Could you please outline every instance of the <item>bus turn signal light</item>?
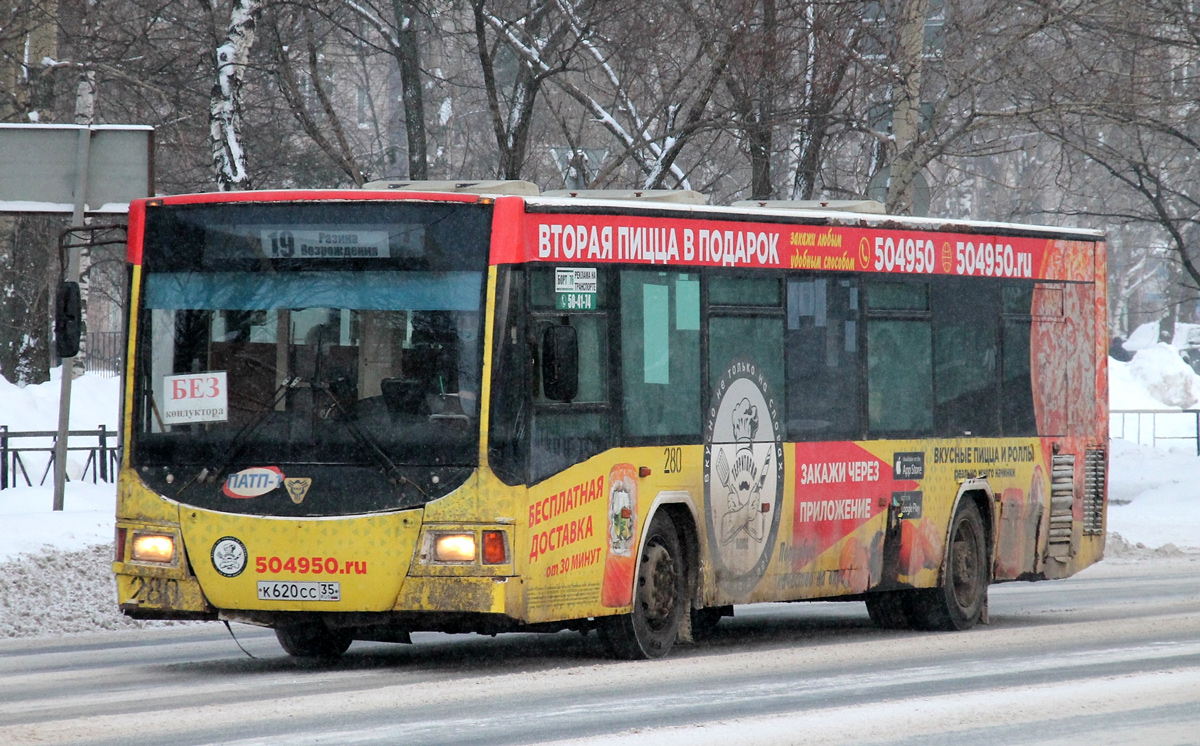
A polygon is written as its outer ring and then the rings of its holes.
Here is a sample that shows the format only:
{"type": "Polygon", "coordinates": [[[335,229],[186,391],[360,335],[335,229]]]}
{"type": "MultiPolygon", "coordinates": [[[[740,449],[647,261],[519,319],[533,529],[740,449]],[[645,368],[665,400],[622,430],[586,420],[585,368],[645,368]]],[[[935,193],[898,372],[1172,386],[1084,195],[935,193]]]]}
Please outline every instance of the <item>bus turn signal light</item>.
{"type": "Polygon", "coordinates": [[[474,562],[476,555],[475,539],[474,534],[466,533],[438,534],[435,539],[434,557],[437,562],[474,562]]]}
{"type": "Polygon", "coordinates": [[[153,534],[140,534],[134,536],[131,552],[131,557],[134,561],[162,563],[167,564],[173,561],[175,552],[174,539],[171,535],[153,534]]]}
{"type": "Polygon", "coordinates": [[[486,530],[482,532],[483,552],[483,560],[484,564],[492,565],[505,564],[508,562],[506,543],[503,531],[493,530],[486,530]]]}

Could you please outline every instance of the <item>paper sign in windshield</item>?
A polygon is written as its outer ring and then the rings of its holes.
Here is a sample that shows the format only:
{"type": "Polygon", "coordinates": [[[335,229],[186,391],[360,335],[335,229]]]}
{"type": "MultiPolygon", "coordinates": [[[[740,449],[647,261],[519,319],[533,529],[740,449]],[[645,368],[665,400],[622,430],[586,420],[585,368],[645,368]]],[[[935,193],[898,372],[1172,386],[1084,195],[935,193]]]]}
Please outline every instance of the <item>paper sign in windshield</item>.
{"type": "Polygon", "coordinates": [[[227,375],[225,370],[165,377],[163,383],[163,396],[159,411],[163,425],[215,422],[224,422],[228,420],[227,385],[227,375]]]}
{"type": "Polygon", "coordinates": [[[261,230],[262,251],[270,258],[327,259],[386,258],[390,257],[389,231],[366,230],[261,230]]]}

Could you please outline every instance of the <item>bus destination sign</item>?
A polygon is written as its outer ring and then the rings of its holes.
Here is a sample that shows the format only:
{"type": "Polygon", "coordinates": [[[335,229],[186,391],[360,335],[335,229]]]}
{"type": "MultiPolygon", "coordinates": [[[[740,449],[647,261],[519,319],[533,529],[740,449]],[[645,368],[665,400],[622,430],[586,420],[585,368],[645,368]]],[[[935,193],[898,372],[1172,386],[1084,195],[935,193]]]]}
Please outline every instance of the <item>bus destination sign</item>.
{"type": "Polygon", "coordinates": [[[295,259],[363,259],[390,258],[389,235],[387,231],[377,230],[262,230],[260,234],[263,253],[270,258],[295,259]]]}

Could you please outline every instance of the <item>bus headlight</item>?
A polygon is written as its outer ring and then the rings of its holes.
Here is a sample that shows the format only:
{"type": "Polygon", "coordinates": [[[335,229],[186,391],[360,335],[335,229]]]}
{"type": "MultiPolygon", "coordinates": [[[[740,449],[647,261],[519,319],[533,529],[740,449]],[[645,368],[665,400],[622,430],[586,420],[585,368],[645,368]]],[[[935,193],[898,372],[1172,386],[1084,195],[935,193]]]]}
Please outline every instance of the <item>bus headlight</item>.
{"type": "Polygon", "coordinates": [[[474,533],[436,534],[434,541],[434,560],[440,562],[474,562],[476,555],[476,545],[474,533]]]}
{"type": "Polygon", "coordinates": [[[138,534],[134,537],[131,549],[131,559],[135,561],[169,564],[174,560],[175,552],[174,537],[170,535],[156,534],[138,534]]]}

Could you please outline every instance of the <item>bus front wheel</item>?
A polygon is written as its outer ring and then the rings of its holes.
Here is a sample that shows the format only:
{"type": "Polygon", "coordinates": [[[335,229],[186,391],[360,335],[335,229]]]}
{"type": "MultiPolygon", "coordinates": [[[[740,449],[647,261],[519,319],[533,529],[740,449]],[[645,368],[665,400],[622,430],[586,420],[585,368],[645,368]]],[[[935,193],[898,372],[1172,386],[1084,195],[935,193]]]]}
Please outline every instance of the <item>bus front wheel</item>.
{"type": "Polygon", "coordinates": [[[687,575],[682,547],[675,524],[665,512],[659,511],[649,524],[639,559],[632,613],[605,618],[600,629],[612,653],[621,659],[641,659],[662,657],[668,653],[676,641],[683,615],[688,612],[687,575]]]}
{"type": "Polygon", "coordinates": [[[323,624],[310,622],[301,624],[276,627],[275,630],[278,641],[285,652],[294,657],[324,658],[329,659],[340,657],[349,647],[353,639],[347,631],[330,629],[323,624]]]}
{"type": "Polygon", "coordinates": [[[970,629],[981,620],[986,603],[989,579],[989,565],[984,524],[978,506],[968,498],[960,502],[952,520],[943,573],[937,588],[909,592],[907,611],[913,626],[921,629],[954,631],[970,629]]]}

